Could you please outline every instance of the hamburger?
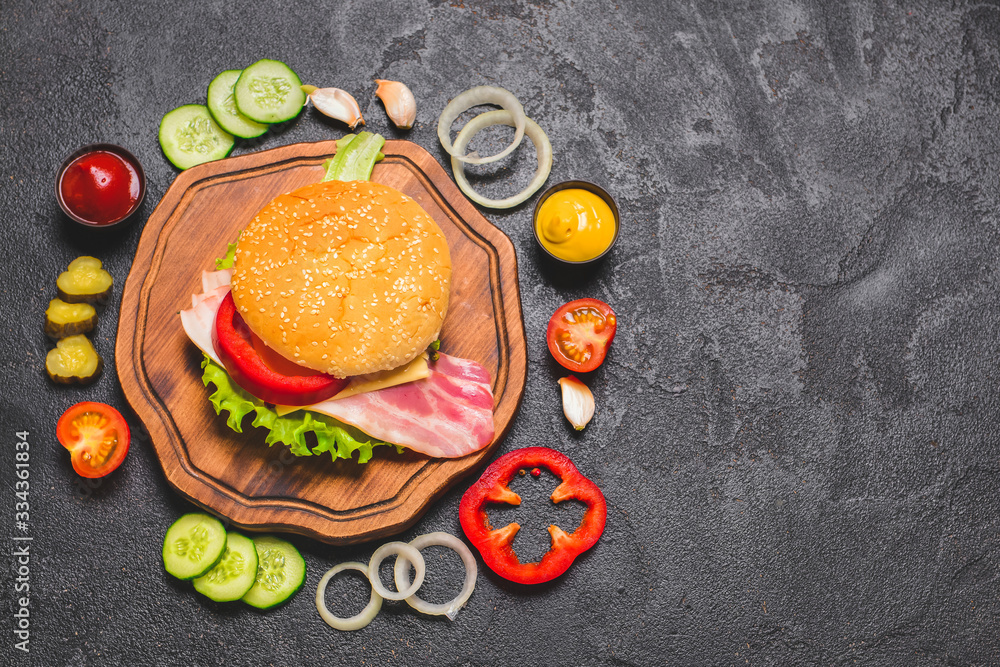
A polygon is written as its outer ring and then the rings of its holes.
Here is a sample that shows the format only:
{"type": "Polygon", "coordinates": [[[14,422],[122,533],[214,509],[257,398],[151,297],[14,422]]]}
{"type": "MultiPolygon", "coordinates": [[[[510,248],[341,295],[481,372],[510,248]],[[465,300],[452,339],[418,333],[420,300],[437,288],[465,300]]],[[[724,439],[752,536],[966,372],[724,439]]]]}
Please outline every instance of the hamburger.
{"type": "Polygon", "coordinates": [[[444,355],[432,360],[427,351],[437,343],[448,307],[452,267],[448,245],[442,230],[415,200],[390,187],[366,181],[330,181],[302,187],[270,201],[240,233],[230,270],[204,273],[202,294],[192,297],[193,308],[181,314],[187,336],[205,353],[203,381],[216,387],[210,398],[218,413],[228,412],[227,424],[240,432],[244,415],[254,413],[253,425],[268,428],[267,444],[283,442],[298,456],[328,451],[336,458],[351,458],[356,450],[363,463],[377,444],[393,444],[437,456],[463,456],[492,442],[492,397],[489,374],[477,363],[444,355]]]}

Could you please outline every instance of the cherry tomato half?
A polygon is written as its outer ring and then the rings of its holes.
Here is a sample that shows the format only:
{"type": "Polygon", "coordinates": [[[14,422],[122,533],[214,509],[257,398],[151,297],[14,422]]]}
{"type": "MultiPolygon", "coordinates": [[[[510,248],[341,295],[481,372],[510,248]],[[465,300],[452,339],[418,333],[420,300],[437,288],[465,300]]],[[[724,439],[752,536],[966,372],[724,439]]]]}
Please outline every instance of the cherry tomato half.
{"type": "Polygon", "coordinates": [[[563,367],[575,372],[588,372],[594,370],[600,366],[615,335],[617,322],[616,315],[609,305],[597,299],[585,298],[572,301],[559,308],[550,319],[546,335],[548,347],[552,355],[563,367]]]}
{"type": "Polygon", "coordinates": [[[348,384],[348,380],[321,373],[299,366],[270,350],[251,331],[236,308],[230,292],[223,301],[217,313],[213,333],[214,346],[228,374],[241,387],[256,397],[266,402],[281,405],[297,406],[310,405],[324,400],[338,393],[348,384]]]}
{"type": "Polygon", "coordinates": [[[56,430],[57,439],[71,454],[72,467],[80,476],[91,478],[103,477],[117,468],[126,456],[130,443],[130,432],[126,421],[116,409],[106,404],[94,402],[80,402],[68,408],[59,419],[56,430]]]}

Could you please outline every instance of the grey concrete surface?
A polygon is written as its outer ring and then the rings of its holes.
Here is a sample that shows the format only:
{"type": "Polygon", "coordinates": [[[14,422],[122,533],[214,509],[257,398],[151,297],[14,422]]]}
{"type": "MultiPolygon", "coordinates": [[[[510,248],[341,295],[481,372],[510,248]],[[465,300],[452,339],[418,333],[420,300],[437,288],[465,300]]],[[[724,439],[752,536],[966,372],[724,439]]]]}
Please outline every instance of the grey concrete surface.
{"type": "MultiPolygon", "coordinates": [[[[778,2],[574,1],[137,3],[5,0],[0,10],[0,188],[3,395],[0,458],[0,663],[7,665],[1000,665],[1000,436],[998,432],[1000,129],[1000,6],[995,2],[778,2]],[[146,217],[176,175],[156,144],[159,118],[179,104],[201,101],[214,74],[265,57],[286,61],[307,81],[355,93],[372,130],[418,142],[445,163],[434,128],[447,100],[475,84],[501,85],[513,91],[550,135],[556,156],[550,183],[580,177],[607,185],[623,210],[624,232],[610,259],[591,276],[572,280],[544,268],[530,234],[530,205],[486,214],[517,246],[530,364],[524,405],[501,451],[532,445],[556,446],[602,487],[610,504],[603,539],[556,582],[530,589],[481,571],[474,597],[454,622],[423,617],[394,602],[365,630],[347,634],[326,627],[313,606],[319,574],[341,560],[367,560],[376,545],[340,549],[297,538],[310,569],[306,587],[290,604],[268,613],[209,602],[163,572],[159,552],[165,527],[191,506],[171,491],[115,380],[113,350],[120,290],[103,313],[94,339],[110,370],[91,388],[54,387],[44,378],[42,316],[61,268],[79,253],[97,254],[122,286],[146,217]],[[69,229],[52,196],[56,168],[69,151],[96,140],[130,147],[145,167],[149,191],[137,225],[101,239],[69,229]],[[579,435],[561,417],[556,368],[544,346],[546,320],[563,301],[595,296],[614,305],[621,323],[609,361],[589,379],[598,407],[595,421],[579,435]],[[103,400],[124,409],[138,436],[122,469],[95,488],[82,484],[53,436],[58,415],[76,400],[103,400]],[[16,650],[15,478],[16,431],[30,431],[30,654],[16,650]],[[418,99],[417,125],[408,133],[393,129],[374,95],[374,77],[406,81],[418,99]]],[[[548,520],[572,523],[579,509],[549,510],[543,500],[553,479],[523,480],[521,554],[530,558],[545,550],[548,520]]],[[[240,142],[235,153],[339,136],[342,128],[310,110],[257,141],[240,142]]],[[[499,197],[527,183],[535,166],[528,144],[508,160],[475,170],[482,191],[499,197]]],[[[442,529],[455,533],[462,482],[401,537],[442,529]]],[[[432,557],[428,596],[441,601],[457,590],[458,561],[432,557]]],[[[345,614],[360,610],[364,584],[348,577],[329,593],[345,614]]]]}

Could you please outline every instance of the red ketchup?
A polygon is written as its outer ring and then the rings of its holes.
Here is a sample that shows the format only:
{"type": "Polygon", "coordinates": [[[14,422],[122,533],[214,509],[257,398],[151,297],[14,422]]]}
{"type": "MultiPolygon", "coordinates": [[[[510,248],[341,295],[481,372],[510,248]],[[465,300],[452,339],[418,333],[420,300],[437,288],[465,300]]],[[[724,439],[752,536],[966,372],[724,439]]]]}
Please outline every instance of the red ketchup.
{"type": "Polygon", "coordinates": [[[83,155],[73,161],[64,171],[59,186],[60,195],[67,208],[80,218],[94,225],[104,225],[116,222],[127,216],[135,206],[140,196],[140,177],[134,165],[123,157],[106,150],[97,150],[83,155]]]}

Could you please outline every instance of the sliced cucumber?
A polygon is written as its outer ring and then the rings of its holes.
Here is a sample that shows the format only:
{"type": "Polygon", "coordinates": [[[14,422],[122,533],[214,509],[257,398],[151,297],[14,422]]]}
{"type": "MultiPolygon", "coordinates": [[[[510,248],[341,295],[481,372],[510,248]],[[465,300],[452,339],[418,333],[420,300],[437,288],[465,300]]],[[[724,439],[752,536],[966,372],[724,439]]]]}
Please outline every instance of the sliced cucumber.
{"type": "Polygon", "coordinates": [[[165,114],[160,122],[159,135],[160,145],[167,158],[177,167],[183,170],[196,165],[226,157],[233,148],[235,141],[233,135],[219,127],[206,106],[192,104],[179,107],[165,114]]]}
{"type": "Polygon", "coordinates": [[[289,598],[301,588],[305,580],[306,569],[305,562],[294,546],[287,542],[272,536],[262,536],[253,539],[259,557],[256,580],[253,586],[242,598],[244,602],[260,609],[267,609],[277,606],[289,598]]]}
{"type": "Polygon", "coordinates": [[[227,542],[227,534],[221,522],[212,516],[202,513],[190,513],[182,516],[170,526],[165,535],[162,553],[165,570],[170,574],[180,579],[186,580],[201,576],[210,570],[221,558],[225,550],[227,542]]]}
{"type": "Polygon", "coordinates": [[[260,136],[267,131],[268,126],[254,121],[241,114],[237,108],[233,92],[233,88],[243,70],[226,70],[219,74],[209,85],[207,93],[207,107],[215,120],[222,129],[240,138],[252,138],[260,136]]]}
{"type": "Polygon", "coordinates": [[[273,123],[282,122],[295,117],[302,109],[306,100],[299,77],[286,65],[279,61],[262,59],[243,70],[233,89],[236,105],[239,111],[252,120],[262,123],[273,123]]]}
{"type": "Polygon", "coordinates": [[[253,541],[238,533],[229,532],[227,536],[225,552],[220,561],[204,575],[193,580],[194,588],[200,593],[217,602],[233,601],[242,598],[251,588],[255,582],[258,565],[258,557],[253,541]]]}

